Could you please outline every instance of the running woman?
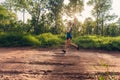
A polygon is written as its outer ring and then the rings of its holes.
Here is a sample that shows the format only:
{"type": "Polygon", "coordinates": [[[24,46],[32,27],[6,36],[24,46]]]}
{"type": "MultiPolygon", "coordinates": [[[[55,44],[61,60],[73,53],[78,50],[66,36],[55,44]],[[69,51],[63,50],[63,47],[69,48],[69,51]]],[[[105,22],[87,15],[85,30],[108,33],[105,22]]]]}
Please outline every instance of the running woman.
{"type": "Polygon", "coordinates": [[[79,46],[73,43],[72,43],[71,39],[72,41],[72,27],[75,25],[73,24],[69,21],[67,25],[67,31],[66,36],[65,47],[64,45],[65,49],[61,51],[65,52],[63,53],[66,53],[67,46],[70,45],[75,46],[73,47],[77,48],[77,50],[79,50],[79,46]]]}

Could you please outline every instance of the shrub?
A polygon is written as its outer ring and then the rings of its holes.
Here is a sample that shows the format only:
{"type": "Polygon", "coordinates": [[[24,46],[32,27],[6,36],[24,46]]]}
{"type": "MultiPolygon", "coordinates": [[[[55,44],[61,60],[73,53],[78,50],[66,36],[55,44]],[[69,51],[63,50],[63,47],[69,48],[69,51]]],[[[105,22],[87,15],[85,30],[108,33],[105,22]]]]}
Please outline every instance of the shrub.
{"type": "Polygon", "coordinates": [[[96,36],[83,36],[79,37],[73,40],[73,41],[81,47],[83,48],[90,49],[97,49],[110,50],[119,50],[120,52],[120,37],[110,37],[96,36]]]}
{"type": "Polygon", "coordinates": [[[38,41],[41,41],[41,47],[49,47],[54,46],[52,47],[57,46],[58,46],[62,43],[62,39],[60,38],[56,35],[54,35],[50,33],[43,33],[45,34],[41,34],[36,37],[40,40],[38,41]]]}
{"type": "Polygon", "coordinates": [[[40,46],[41,44],[41,43],[35,36],[29,35],[25,35],[27,36],[23,36],[23,45],[32,46],[40,46]]]}
{"type": "Polygon", "coordinates": [[[1,34],[0,37],[0,46],[3,47],[14,47],[27,46],[35,46],[40,45],[40,41],[39,40],[38,41],[36,37],[35,39],[35,37],[31,35],[19,34],[9,33],[11,34],[1,34]]]}
{"type": "MultiPolygon", "coordinates": [[[[50,33],[45,33],[38,35],[37,36],[28,34],[11,33],[7,34],[9,33],[1,33],[0,36],[0,47],[14,47],[29,46],[47,47],[52,47],[56,46],[55,47],[60,45],[64,43],[65,37],[66,36],[62,34],[60,35],[54,35],[50,33]]],[[[95,36],[82,36],[78,37],[74,39],[73,38],[73,42],[74,42],[80,46],[81,48],[90,49],[95,49],[110,50],[115,50],[120,51],[120,37],[111,37],[95,36]]]]}

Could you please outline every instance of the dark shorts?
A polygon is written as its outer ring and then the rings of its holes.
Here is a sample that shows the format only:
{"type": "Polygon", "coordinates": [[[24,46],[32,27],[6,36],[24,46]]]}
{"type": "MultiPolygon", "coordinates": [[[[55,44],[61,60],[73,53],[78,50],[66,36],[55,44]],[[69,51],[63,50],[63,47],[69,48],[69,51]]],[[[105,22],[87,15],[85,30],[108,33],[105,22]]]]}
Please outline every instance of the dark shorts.
{"type": "Polygon", "coordinates": [[[66,39],[72,39],[72,34],[70,33],[66,33],[66,37],[67,35],[66,39]]]}

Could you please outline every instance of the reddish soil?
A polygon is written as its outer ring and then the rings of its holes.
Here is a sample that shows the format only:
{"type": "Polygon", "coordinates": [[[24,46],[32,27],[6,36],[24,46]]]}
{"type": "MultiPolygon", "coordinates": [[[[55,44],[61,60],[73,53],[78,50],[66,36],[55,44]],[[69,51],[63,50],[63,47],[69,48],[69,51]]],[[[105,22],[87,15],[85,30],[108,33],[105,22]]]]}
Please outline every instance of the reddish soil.
{"type": "Polygon", "coordinates": [[[44,49],[22,48],[0,48],[0,80],[98,80],[98,77],[102,76],[106,77],[106,80],[111,80],[109,79],[113,77],[116,80],[120,80],[120,52],[116,52],[93,50],[82,50],[82,49],[78,51],[74,49],[69,50],[66,54],[61,53],[61,49],[44,49]]]}

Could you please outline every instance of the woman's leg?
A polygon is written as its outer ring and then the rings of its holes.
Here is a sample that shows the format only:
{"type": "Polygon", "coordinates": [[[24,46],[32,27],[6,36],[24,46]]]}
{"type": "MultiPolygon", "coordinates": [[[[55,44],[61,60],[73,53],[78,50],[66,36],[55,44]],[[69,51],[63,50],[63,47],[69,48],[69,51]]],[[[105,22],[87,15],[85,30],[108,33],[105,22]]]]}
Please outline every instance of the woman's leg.
{"type": "Polygon", "coordinates": [[[73,43],[72,42],[70,38],[69,43],[70,45],[75,47],[75,48],[79,49],[79,46],[73,43]]]}
{"type": "Polygon", "coordinates": [[[66,51],[68,44],[68,38],[65,42],[65,46],[64,47],[66,51]]]}
{"type": "Polygon", "coordinates": [[[68,47],[68,46],[70,43],[70,39],[66,39],[64,47],[64,50],[62,50],[65,54],[67,49],[68,47]]]}
{"type": "Polygon", "coordinates": [[[65,48],[63,51],[65,54],[68,46],[69,45],[71,45],[75,47],[75,49],[76,47],[78,51],[79,50],[79,46],[75,45],[77,44],[72,43],[70,38],[66,40],[65,43],[64,49],[65,48]]]}
{"type": "Polygon", "coordinates": [[[69,44],[68,42],[69,42],[67,38],[65,42],[64,49],[62,50],[65,54],[67,49],[67,48],[69,44]]]}

